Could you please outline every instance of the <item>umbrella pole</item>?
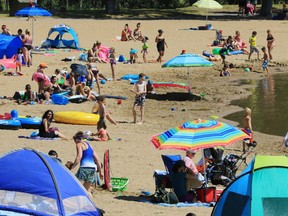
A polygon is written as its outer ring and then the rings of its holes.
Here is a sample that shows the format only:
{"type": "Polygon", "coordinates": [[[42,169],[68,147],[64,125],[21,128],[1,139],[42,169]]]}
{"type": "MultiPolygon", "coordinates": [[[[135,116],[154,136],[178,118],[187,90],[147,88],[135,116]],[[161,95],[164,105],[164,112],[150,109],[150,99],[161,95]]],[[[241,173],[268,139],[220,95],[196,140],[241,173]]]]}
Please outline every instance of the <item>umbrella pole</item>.
{"type": "Polygon", "coordinates": [[[208,182],[207,178],[206,169],[206,164],[204,152],[204,149],[202,149],[202,155],[203,165],[204,173],[205,187],[207,187],[208,182]]]}
{"type": "Polygon", "coordinates": [[[208,9],[206,7],[206,24],[207,26],[208,16],[208,9]]]}
{"type": "Polygon", "coordinates": [[[188,93],[190,93],[191,92],[190,87],[190,67],[188,67],[188,93]]]}

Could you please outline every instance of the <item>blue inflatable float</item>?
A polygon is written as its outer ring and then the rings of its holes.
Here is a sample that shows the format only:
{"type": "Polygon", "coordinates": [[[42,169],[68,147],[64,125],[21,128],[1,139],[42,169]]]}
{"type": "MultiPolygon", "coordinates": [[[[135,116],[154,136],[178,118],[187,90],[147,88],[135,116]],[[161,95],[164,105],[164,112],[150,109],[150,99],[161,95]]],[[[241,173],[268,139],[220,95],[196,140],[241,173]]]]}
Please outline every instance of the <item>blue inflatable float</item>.
{"type": "Polygon", "coordinates": [[[0,120],[0,129],[16,130],[18,130],[21,126],[21,122],[19,120],[15,119],[10,119],[8,120],[0,120]]]}
{"type": "Polygon", "coordinates": [[[21,128],[26,129],[39,129],[42,121],[42,119],[38,117],[23,116],[22,118],[21,116],[17,118],[18,122],[19,120],[21,124],[21,128]]]}

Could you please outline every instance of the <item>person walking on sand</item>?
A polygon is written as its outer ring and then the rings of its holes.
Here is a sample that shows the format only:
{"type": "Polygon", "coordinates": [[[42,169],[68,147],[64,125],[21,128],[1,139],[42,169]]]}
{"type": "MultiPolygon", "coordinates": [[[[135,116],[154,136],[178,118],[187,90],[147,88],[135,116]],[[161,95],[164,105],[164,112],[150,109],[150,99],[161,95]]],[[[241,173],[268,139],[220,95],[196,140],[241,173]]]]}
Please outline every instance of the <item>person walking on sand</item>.
{"type": "Polygon", "coordinates": [[[157,50],[159,54],[159,57],[157,58],[157,62],[161,63],[162,62],[162,58],[164,55],[165,49],[165,45],[167,49],[168,47],[168,46],[165,40],[165,36],[164,38],[163,33],[164,33],[162,29],[159,29],[158,31],[158,35],[156,36],[155,41],[157,44],[157,50]]]}
{"type": "Polygon", "coordinates": [[[267,42],[267,46],[269,58],[271,61],[273,58],[271,53],[274,47],[274,42],[275,40],[271,32],[271,30],[267,30],[267,40],[266,38],[267,42]]]}
{"type": "Polygon", "coordinates": [[[136,107],[139,106],[140,106],[141,116],[139,124],[142,124],[144,119],[144,109],[146,92],[147,92],[146,88],[147,84],[145,80],[145,75],[144,73],[140,73],[139,75],[139,79],[133,86],[131,90],[131,91],[135,93],[135,100],[134,102],[132,112],[133,110],[133,123],[137,124],[136,123],[136,107]]]}
{"type": "Polygon", "coordinates": [[[90,191],[90,187],[91,185],[95,180],[96,172],[98,172],[101,180],[103,177],[101,170],[101,166],[100,161],[98,156],[91,145],[87,142],[83,141],[83,137],[84,133],[82,131],[78,131],[73,137],[76,147],[77,154],[73,164],[70,168],[70,170],[73,170],[80,162],[80,166],[76,174],[76,176],[82,183],[85,188],[88,192],[91,198],[93,196],[92,195],[90,191]]]}
{"type": "Polygon", "coordinates": [[[257,46],[257,42],[256,37],[257,33],[258,32],[254,31],[253,30],[252,35],[249,39],[250,48],[250,52],[248,57],[248,61],[250,61],[251,55],[255,52],[257,53],[257,57],[259,61],[260,60],[259,55],[259,51],[257,47],[255,46],[257,46]]]}
{"type": "Polygon", "coordinates": [[[264,75],[269,76],[268,65],[269,60],[268,59],[268,55],[266,49],[266,47],[262,47],[262,49],[261,49],[263,53],[263,57],[262,60],[263,58],[262,66],[263,70],[266,74],[264,75]]]}

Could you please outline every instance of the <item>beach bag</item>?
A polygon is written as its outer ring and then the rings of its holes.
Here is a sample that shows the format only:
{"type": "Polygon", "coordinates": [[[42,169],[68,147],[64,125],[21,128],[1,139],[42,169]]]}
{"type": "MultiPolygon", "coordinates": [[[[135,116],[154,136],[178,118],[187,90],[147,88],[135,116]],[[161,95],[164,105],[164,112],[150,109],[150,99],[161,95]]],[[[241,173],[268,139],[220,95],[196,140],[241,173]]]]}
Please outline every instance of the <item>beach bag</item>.
{"type": "Polygon", "coordinates": [[[155,193],[152,198],[152,202],[155,203],[162,203],[173,204],[177,204],[179,201],[175,193],[171,191],[169,192],[162,188],[157,188],[155,193]]]}

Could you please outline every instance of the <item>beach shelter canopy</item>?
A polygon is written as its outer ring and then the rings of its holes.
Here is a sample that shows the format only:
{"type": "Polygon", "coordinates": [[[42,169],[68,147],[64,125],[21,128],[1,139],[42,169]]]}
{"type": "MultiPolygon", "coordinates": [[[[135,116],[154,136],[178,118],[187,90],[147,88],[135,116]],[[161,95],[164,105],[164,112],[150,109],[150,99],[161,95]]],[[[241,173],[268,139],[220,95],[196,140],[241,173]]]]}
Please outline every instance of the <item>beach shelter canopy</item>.
{"type": "Polygon", "coordinates": [[[233,182],[224,190],[214,208],[212,214],[214,216],[229,216],[233,215],[244,216],[253,216],[276,215],[287,215],[288,209],[288,192],[286,189],[288,185],[287,179],[288,175],[288,157],[284,156],[263,156],[257,155],[237,179],[233,182]]]}
{"type": "Polygon", "coordinates": [[[2,34],[0,34],[0,59],[3,59],[5,55],[7,59],[10,58],[17,53],[18,49],[23,47],[22,42],[18,36],[9,36],[2,34]]]}
{"type": "Polygon", "coordinates": [[[224,7],[217,2],[218,1],[212,0],[198,0],[197,2],[193,4],[193,6],[197,6],[195,7],[206,9],[206,22],[208,19],[208,10],[213,9],[221,9],[224,7]]]}
{"type": "Polygon", "coordinates": [[[77,34],[72,28],[64,24],[60,24],[51,28],[48,34],[47,40],[46,40],[45,44],[53,48],[73,48],[77,49],[80,48],[79,41],[77,34]],[[54,34],[55,38],[52,38],[54,34]]]}
{"type": "Polygon", "coordinates": [[[0,158],[0,177],[0,215],[4,212],[14,212],[32,215],[59,215],[63,216],[68,215],[82,215],[86,216],[91,215],[99,215],[94,203],[90,199],[85,189],[69,170],[64,167],[59,161],[47,155],[47,154],[30,149],[20,149],[8,153],[0,158]]]}
{"type": "Polygon", "coordinates": [[[190,67],[210,67],[214,64],[204,58],[200,57],[199,55],[193,54],[181,54],[183,55],[179,55],[171,59],[162,65],[162,68],[168,68],[183,67],[187,67],[188,69],[188,89],[190,92],[190,67]]]}

